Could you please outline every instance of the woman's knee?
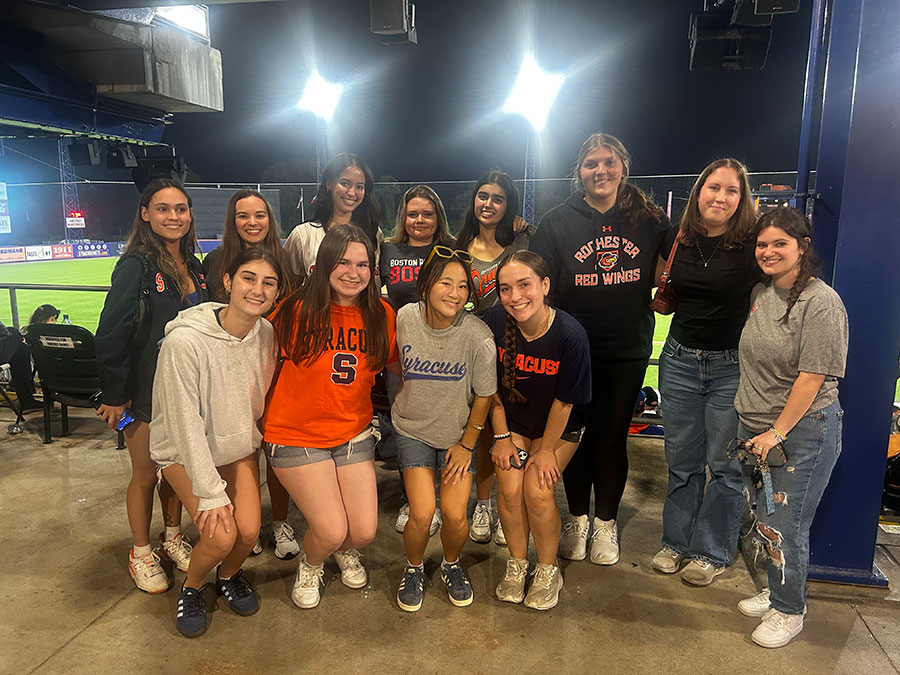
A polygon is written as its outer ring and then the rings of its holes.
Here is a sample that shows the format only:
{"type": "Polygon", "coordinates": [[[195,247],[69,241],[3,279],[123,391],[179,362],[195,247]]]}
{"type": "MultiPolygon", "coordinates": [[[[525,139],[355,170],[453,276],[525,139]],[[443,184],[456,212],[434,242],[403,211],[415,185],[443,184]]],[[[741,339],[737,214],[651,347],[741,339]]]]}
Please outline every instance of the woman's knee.
{"type": "Polygon", "coordinates": [[[410,513],[409,520],[413,525],[416,530],[425,530],[429,529],[435,512],[435,506],[433,505],[429,508],[425,507],[416,509],[410,507],[410,513]]]}
{"type": "Polygon", "coordinates": [[[338,549],[347,538],[348,530],[348,525],[345,517],[340,517],[331,522],[323,523],[310,524],[309,529],[323,548],[333,551],[338,549]]]}
{"type": "Polygon", "coordinates": [[[552,512],[557,509],[555,500],[555,496],[553,488],[541,489],[536,479],[526,481],[524,487],[524,498],[527,509],[529,513],[539,514],[552,512]]]}
{"type": "Polygon", "coordinates": [[[237,527],[233,528],[231,532],[227,532],[220,522],[213,539],[201,534],[201,542],[197,545],[203,547],[208,555],[219,560],[224,559],[233,549],[238,537],[237,527]]]}

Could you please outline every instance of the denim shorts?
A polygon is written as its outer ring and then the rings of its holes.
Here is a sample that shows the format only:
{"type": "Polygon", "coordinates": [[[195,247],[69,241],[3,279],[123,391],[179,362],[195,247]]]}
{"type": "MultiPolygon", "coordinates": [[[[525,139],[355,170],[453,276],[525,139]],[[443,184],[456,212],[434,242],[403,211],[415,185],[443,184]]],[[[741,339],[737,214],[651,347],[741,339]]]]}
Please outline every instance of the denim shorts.
{"type": "Polygon", "coordinates": [[[324,461],[333,461],[334,465],[339,467],[356,463],[374,460],[374,448],[378,438],[377,431],[370,425],[359,434],[346,443],[330,448],[317,448],[281,445],[266,443],[264,449],[271,466],[278,468],[290,468],[312,464],[324,461]]]}
{"type": "MultiPolygon", "coordinates": [[[[398,461],[401,471],[412,468],[429,468],[439,472],[448,468],[445,459],[447,448],[435,448],[423,442],[396,433],[396,440],[398,461]]],[[[467,472],[471,474],[475,474],[475,458],[478,448],[477,441],[473,453],[467,472]]]]}

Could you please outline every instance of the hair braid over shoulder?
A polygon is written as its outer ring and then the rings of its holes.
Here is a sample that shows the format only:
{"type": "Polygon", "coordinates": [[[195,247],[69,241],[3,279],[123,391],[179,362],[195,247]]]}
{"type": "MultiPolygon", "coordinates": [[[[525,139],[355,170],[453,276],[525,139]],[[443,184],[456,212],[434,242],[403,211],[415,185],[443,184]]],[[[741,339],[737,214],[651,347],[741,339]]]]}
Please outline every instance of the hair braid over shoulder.
{"type": "Polygon", "coordinates": [[[515,389],[516,376],[517,342],[517,324],[515,320],[511,315],[507,313],[505,323],[504,346],[503,369],[502,385],[509,390],[509,401],[516,403],[524,403],[528,400],[522,393],[515,389]]]}

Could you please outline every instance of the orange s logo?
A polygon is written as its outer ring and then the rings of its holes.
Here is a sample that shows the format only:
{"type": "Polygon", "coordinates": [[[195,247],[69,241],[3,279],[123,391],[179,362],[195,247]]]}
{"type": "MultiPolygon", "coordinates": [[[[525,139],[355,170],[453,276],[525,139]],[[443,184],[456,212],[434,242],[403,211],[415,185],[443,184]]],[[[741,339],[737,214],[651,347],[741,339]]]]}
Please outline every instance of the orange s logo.
{"type": "Polygon", "coordinates": [[[165,291],[165,286],[164,279],[162,274],[158,272],[156,275],[156,290],[161,293],[165,291]]]}

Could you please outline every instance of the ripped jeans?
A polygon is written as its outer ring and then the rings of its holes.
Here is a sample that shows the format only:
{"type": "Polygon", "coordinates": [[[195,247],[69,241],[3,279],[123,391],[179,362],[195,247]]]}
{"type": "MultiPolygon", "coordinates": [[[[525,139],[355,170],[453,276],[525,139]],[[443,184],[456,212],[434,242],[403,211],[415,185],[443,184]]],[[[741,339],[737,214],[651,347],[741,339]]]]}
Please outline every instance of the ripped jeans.
{"type": "MultiPolygon", "coordinates": [[[[761,488],[756,495],[758,521],[756,535],[769,557],[768,580],[771,607],[785,614],[802,614],[806,605],[810,528],[816,511],[842,448],[841,433],[843,411],[838,400],[828,407],[803,417],[788,434],[784,446],[788,460],[784,466],[770,468],[775,500],[775,513],[770,516],[765,513],[765,497],[761,488]]],[[[739,434],[742,438],[751,438],[756,435],[741,424],[739,434]]]]}

